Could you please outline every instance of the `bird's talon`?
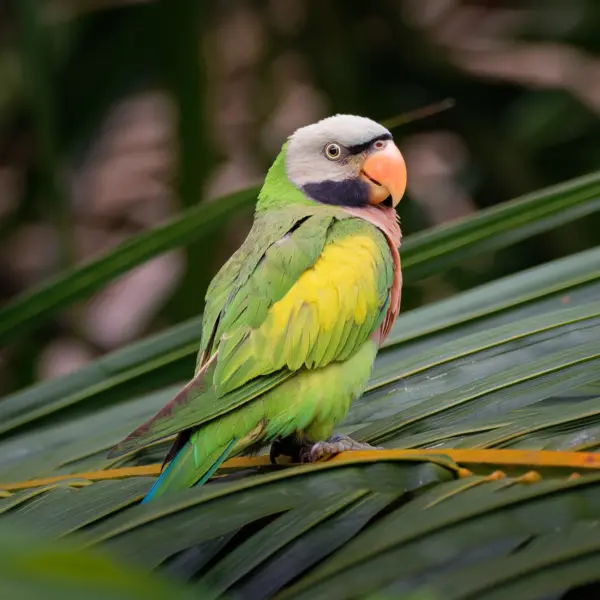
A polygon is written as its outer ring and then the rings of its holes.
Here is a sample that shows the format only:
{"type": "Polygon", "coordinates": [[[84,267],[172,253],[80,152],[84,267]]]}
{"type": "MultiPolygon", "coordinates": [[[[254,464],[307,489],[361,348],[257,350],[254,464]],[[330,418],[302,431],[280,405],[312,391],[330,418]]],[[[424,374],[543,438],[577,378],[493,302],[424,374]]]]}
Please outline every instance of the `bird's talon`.
{"type": "Polygon", "coordinates": [[[369,444],[358,442],[347,436],[341,435],[334,435],[326,441],[320,441],[302,448],[300,452],[300,462],[304,463],[315,462],[326,456],[334,456],[343,452],[351,451],[378,450],[383,450],[383,447],[375,447],[369,444]]]}

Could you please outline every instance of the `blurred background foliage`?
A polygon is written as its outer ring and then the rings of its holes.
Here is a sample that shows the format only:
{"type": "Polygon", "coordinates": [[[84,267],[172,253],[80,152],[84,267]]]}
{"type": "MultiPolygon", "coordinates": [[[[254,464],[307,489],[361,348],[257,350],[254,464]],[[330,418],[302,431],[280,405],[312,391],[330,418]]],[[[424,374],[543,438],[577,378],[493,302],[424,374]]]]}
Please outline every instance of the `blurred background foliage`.
{"type": "MultiPolygon", "coordinates": [[[[17,0],[0,2],[0,301],[4,304],[68,267],[90,260],[196,204],[213,202],[225,194],[259,184],[285,137],[300,126],[337,112],[358,113],[381,121],[451,96],[456,107],[427,119],[406,124],[393,132],[408,164],[409,188],[400,208],[405,235],[600,168],[600,4],[595,0],[327,0],[17,0]]],[[[159,256],[127,273],[92,296],[13,340],[0,350],[0,394],[5,394],[33,382],[71,372],[107,352],[201,312],[207,282],[246,235],[253,215],[248,203],[228,217],[227,223],[194,245],[159,256]]],[[[497,278],[598,244],[600,217],[593,214],[499,251],[481,255],[443,273],[405,286],[403,311],[497,278]]]]}

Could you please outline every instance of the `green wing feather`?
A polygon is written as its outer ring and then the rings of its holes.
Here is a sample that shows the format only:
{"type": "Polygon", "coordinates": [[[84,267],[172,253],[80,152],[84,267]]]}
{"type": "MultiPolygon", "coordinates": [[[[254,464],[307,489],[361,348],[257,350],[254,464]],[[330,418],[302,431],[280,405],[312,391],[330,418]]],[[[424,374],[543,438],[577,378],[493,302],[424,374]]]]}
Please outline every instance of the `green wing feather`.
{"type": "MultiPolygon", "coordinates": [[[[386,313],[393,276],[393,266],[385,238],[375,227],[357,218],[349,218],[343,211],[321,207],[312,212],[305,207],[294,207],[287,210],[269,211],[257,219],[246,241],[215,278],[208,291],[201,345],[195,379],[168,405],[153,418],[132,433],[111,452],[112,456],[119,456],[192,427],[196,427],[241,407],[293,376],[298,369],[317,367],[349,358],[380,325],[386,313]],[[270,335],[266,337],[262,327],[272,316],[271,307],[286,295],[305,271],[315,264],[326,245],[354,235],[368,235],[376,244],[378,251],[372,259],[377,284],[376,305],[359,323],[353,319],[337,319],[330,329],[323,329],[315,306],[304,302],[280,330],[268,329],[270,335]]],[[[352,297],[341,299],[350,306],[365,300],[359,283],[352,297]]],[[[324,294],[337,292],[325,289],[324,294]]]]}
{"type": "Polygon", "coordinates": [[[259,322],[259,315],[265,316],[270,305],[285,294],[303,271],[317,259],[325,240],[325,232],[321,243],[311,252],[306,249],[306,231],[299,231],[301,224],[312,218],[311,224],[324,232],[332,222],[334,211],[312,211],[304,207],[290,207],[286,209],[274,210],[258,215],[246,240],[225,264],[212,281],[207,292],[201,341],[195,376],[159,413],[139,427],[110,451],[109,456],[116,457],[132,452],[141,447],[154,443],[186,429],[202,424],[259,396],[293,375],[290,371],[272,372],[226,394],[216,394],[213,385],[215,364],[207,364],[219,346],[220,338],[232,333],[223,325],[244,323],[249,316],[253,322],[259,322]]]}
{"type": "MultiPolygon", "coordinates": [[[[264,297],[282,295],[296,282],[292,274],[283,270],[268,269],[273,280],[263,287],[256,285],[259,281],[257,271],[265,271],[264,267],[256,269],[264,260],[267,252],[274,254],[277,247],[287,235],[289,254],[293,256],[297,235],[291,236],[300,223],[316,215],[316,220],[323,220],[326,227],[331,222],[334,212],[326,210],[323,214],[316,208],[290,206],[284,209],[274,210],[257,215],[251,230],[241,247],[232,255],[212,281],[207,290],[202,335],[198,358],[198,369],[201,365],[203,357],[212,353],[213,347],[212,341],[228,330],[222,322],[218,333],[216,329],[226,312],[228,321],[232,321],[251,304],[251,308],[256,311],[255,319],[269,308],[263,305],[264,297]],[[247,287],[252,277],[254,283],[247,287]],[[238,294],[242,288],[246,288],[242,294],[238,294]]],[[[304,268],[308,268],[312,263],[306,260],[304,268]]],[[[299,258],[289,260],[299,262],[299,258]]]]}

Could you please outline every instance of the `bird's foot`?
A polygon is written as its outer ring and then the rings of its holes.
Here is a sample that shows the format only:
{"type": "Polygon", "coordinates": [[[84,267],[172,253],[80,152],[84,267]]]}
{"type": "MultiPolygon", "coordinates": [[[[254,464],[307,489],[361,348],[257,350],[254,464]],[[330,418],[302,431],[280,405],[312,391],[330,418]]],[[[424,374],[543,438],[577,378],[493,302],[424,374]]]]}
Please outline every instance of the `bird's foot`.
{"type": "Polygon", "coordinates": [[[382,450],[384,447],[376,447],[366,443],[360,443],[345,435],[333,435],[326,441],[320,441],[313,444],[309,443],[304,444],[299,453],[300,462],[306,463],[309,462],[315,462],[325,456],[336,455],[343,452],[349,451],[372,450],[382,450]]]}

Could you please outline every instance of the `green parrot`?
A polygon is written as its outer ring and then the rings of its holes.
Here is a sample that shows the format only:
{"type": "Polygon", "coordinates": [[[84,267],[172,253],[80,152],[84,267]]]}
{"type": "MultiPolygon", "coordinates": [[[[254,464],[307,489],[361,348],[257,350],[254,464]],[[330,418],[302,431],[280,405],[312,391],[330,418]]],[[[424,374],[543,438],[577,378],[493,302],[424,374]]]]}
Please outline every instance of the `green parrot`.
{"type": "Polygon", "coordinates": [[[165,460],[167,465],[143,502],[169,492],[204,483],[226,458],[243,453],[270,442],[296,445],[301,461],[312,461],[341,451],[371,448],[346,436],[331,436],[335,424],[345,418],[351,402],[364,393],[377,352],[399,312],[402,280],[398,250],[401,234],[395,209],[406,188],[406,165],[388,130],[370,119],[349,115],[336,115],[296,130],[288,139],[267,174],[257,202],[254,223],[245,241],[213,279],[207,291],[199,354],[194,377],[160,412],[112,449],[111,456],[121,456],[176,434],[175,441],[165,460]]]}

